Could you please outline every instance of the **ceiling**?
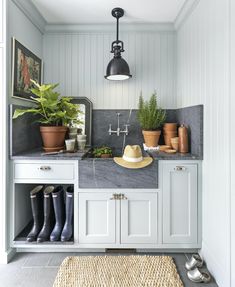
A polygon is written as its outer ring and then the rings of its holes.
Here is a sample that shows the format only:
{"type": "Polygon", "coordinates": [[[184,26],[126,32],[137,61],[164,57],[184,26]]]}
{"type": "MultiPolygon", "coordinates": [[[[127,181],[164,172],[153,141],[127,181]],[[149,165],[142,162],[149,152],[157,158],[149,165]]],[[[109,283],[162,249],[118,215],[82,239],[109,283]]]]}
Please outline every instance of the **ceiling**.
{"type": "Polygon", "coordinates": [[[116,7],[120,7],[125,10],[125,14],[121,21],[128,23],[155,23],[174,22],[176,17],[186,0],[84,0],[31,0],[45,19],[50,24],[68,24],[109,23],[113,23],[114,19],[111,15],[112,8],[116,7]]]}

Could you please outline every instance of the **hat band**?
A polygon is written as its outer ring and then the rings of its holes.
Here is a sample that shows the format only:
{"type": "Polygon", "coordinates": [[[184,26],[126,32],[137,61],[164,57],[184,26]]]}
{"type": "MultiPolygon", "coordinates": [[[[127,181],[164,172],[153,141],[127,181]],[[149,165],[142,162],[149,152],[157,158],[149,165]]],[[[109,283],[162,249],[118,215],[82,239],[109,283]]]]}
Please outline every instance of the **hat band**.
{"type": "Polygon", "coordinates": [[[142,156],[137,158],[128,157],[124,155],[123,156],[122,158],[124,158],[122,159],[128,162],[137,163],[135,162],[140,162],[144,159],[143,158],[142,156]]]}

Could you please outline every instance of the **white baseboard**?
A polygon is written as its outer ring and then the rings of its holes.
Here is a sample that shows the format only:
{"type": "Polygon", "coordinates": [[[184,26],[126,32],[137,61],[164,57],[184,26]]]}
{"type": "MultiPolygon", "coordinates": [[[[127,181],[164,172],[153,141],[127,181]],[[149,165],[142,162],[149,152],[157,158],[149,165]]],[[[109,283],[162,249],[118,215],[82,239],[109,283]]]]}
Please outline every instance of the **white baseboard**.
{"type": "Polygon", "coordinates": [[[218,285],[218,286],[223,287],[234,287],[230,285],[230,277],[229,270],[225,270],[226,266],[222,266],[220,262],[216,259],[214,255],[210,250],[210,249],[206,243],[204,242],[202,242],[202,248],[199,253],[200,253],[201,256],[205,261],[207,265],[207,267],[209,271],[215,279],[218,285]]]}
{"type": "Polygon", "coordinates": [[[15,248],[11,248],[7,250],[8,251],[2,252],[0,254],[0,264],[8,264],[14,256],[15,256],[16,252],[15,248]]]}

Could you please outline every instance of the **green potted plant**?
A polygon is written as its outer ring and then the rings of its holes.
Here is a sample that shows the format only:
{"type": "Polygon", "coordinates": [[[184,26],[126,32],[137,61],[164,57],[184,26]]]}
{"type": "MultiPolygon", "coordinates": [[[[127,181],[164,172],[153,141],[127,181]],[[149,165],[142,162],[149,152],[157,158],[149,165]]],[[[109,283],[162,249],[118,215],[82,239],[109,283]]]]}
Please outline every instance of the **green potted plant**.
{"type": "Polygon", "coordinates": [[[54,90],[59,84],[53,84],[39,85],[36,81],[31,80],[34,86],[31,90],[35,97],[31,97],[35,104],[35,107],[30,108],[26,109],[16,109],[13,116],[13,120],[27,113],[33,114],[36,118],[36,122],[38,122],[41,124],[40,129],[41,134],[43,143],[43,149],[46,151],[56,151],[60,150],[64,148],[64,142],[66,134],[68,127],[71,123],[80,123],[78,116],[80,112],[79,105],[71,103],[72,98],[66,97],[60,97],[60,94],[54,90]]]}
{"type": "Polygon", "coordinates": [[[93,156],[97,158],[111,158],[112,156],[112,149],[110,147],[102,146],[103,147],[95,148],[93,151],[93,156]]]}
{"type": "Polygon", "coordinates": [[[156,93],[153,93],[149,101],[144,101],[144,100],[141,94],[139,101],[137,116],[141,127],[145,142],[146,146],[149,147],[154,147],[158,146],[159,139],[161,134],[161,130],[160,129],[165,120],[166,116],[166,112],[160,108],[158,106],[156,93]]]}

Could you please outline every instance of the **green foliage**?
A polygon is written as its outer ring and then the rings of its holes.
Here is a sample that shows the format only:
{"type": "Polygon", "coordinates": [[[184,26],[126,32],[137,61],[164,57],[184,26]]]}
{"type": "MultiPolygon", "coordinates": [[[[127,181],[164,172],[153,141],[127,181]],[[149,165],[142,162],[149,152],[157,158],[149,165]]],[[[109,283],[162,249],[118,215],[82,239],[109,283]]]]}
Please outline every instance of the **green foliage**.
{"type": "Polygon", "coordinates": [[[23,109],[16,109],[13,116],[13,120],[27,113],[30,113],[38,117],[37,122],[46,125],[58,126],[63,125],[67,125],[78,124],[82,123],[78,118],[79,113],[83,113],[79,109],[79,105],[71,103],[72,98],[66,97],[60,97],[60,94],[54,91],[58,84],[52,85],[54,84],[40,85],[32,80],[31,80],[35,87],[35,88],[30,89],[35,96],[30,98],[35,102],[36,106],[35,108],[23,109]]]}
{"type": "Polygon", "coordinates": [[[144,130],[156,130],[160,128],[164,122],[166,117],[166,112],[160,108],[158,106],[156,93],[153,93],[149,101],[144,101],[142,95],[140,96],[137,116],[140,123],[141,128],[144,130]]]}
{"type": "Polygon", "coordinates": [[[99,148],[94,148],[93,153],[94,156],[98,158],[99,157],[101,157],[101,155],[106,154],[112,155],[112,149],[109,147],[103,146],[99,148]]]}

